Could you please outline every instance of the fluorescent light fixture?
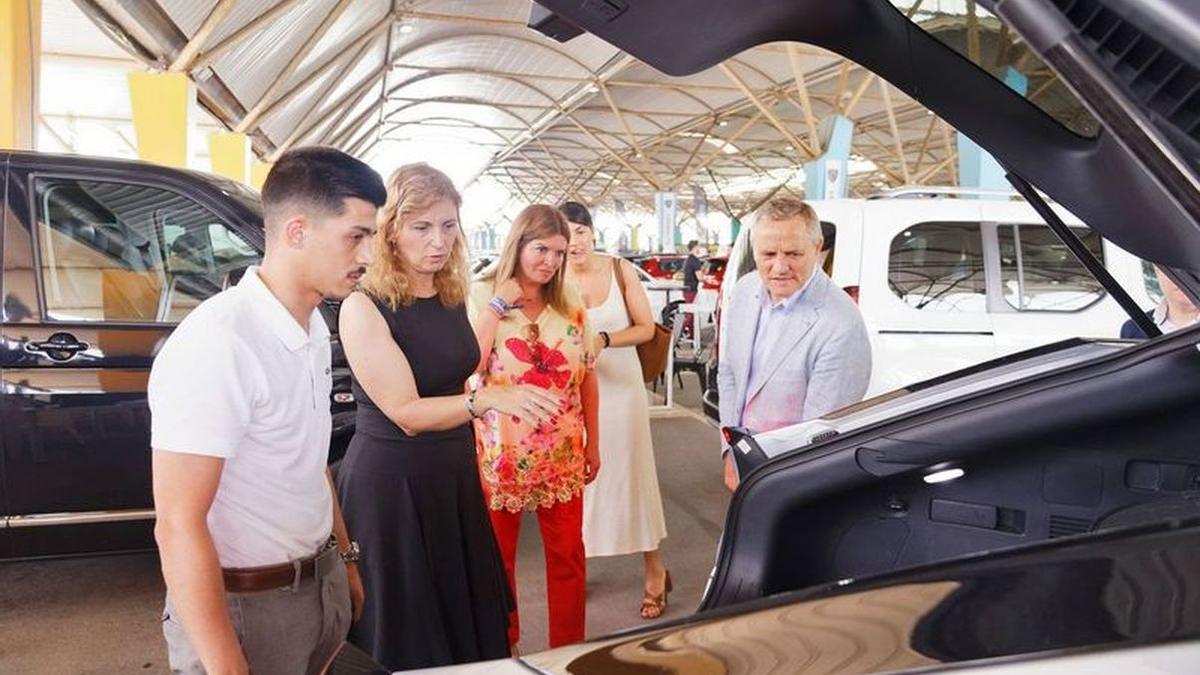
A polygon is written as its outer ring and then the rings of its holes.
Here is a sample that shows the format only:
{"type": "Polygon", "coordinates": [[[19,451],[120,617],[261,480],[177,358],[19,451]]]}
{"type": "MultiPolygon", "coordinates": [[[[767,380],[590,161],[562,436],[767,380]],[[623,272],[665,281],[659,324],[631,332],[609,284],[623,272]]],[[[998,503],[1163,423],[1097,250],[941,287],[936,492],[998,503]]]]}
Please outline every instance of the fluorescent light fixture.
{"type": "Polygon", "coordinates": [[[704,138],[704,142],[717,148],[724,154],[737,154],[741,151],[733,144],[718,138],[708,136],[704,138]]]}
{"type": "Polygon", "coordinates": [[[948,468],[930,473],[923,476],[923,480],[928,484],[935,484],[947,482],[958,479],[965,475],[965,471],[960,468],[948,468]]]}

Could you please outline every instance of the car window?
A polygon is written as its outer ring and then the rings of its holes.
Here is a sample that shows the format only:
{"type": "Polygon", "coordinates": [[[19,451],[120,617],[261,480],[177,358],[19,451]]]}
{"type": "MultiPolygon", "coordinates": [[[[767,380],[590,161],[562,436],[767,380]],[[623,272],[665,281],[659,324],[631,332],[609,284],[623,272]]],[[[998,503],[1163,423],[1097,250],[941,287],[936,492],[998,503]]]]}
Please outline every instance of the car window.
{"type": "Polygon", "coordinates": [[[40,262],[47,319],[63,321],[177,322],[204,300],[220,291],[233,275],[260,259],[256,250],[207,209],[177,193],[148,186],[59,178],[39,178],[36,182],[40,262]]]}
{"type": "MultiPolygon", "coordinates": [[[[1047,226],[1035,224],[1006,224],[998,227],[1001,283],[1005,300],[1009,306],[1020,311],[1079,311],[1100,301],[1106,295],[1102,285],[1094,279],[1087,269],[1047,226]]],[[[1098,260],[1104,261],[1102,240],[1098,233],[1077,227],[1074,232],[1098,260]]]]}
{"type": "Polygon", "coordinates": [[[910,226],[891,241],[889,252],[888,283],[893,293],[911,307],[921,310],[935,312],[986,313],[986,284],[981,229],[979,223],[927,222],[910,226]]]}
{"type": "Polygon", "coordinates": [[[1148,296],[1157,304],[1162,301],[1163,293],[1152,263],[1148,261],[1142,260],[1141,265],[1143,282],[1148,296]]]}
{"type": "Polygon", "coordinates": [[[1098,136],[1100,124],[1073,92],[1040,59],[1019,36],[1008,29],[998,18],[974,0],[891,0],[892,4],[917,26],[945,45],[953,49],[996,78],[1011,84],[1009,78],[1023,80],[1026,99],[1076,134],[1090,138],[1098,136]]]}

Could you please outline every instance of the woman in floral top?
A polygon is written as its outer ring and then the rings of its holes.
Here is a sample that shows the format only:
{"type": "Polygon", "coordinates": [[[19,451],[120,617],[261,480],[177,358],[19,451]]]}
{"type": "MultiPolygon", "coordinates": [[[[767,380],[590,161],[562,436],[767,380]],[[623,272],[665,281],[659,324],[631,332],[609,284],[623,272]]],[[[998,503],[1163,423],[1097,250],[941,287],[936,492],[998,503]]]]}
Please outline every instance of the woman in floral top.
{"type": "MultiPolygon", "coordinates": [[[[588,326],[583,302],[565,286],[563,264],[570,231],[562,214],[552,206],[530,205],[515,220],[499,262],[471,288],[470,313],[481,351],[480,373],[483,386],[532,384],[560,397],[560,413],[541,425],[531,418],[488,411],[477,420],[477,449],[493,525],[515,598],[516,594],[514,567],[522,511],[536,511],[545,549],[549,614],[549,643],[552,648],[584,639],[586,570],[582,530],[582,490],[599,472],[597,417],[598,391],[592,368],[595,339],[588,326]]],[[[518,618],[514,609],[509,634],[511,644],[519,638],[518,618]]]]}

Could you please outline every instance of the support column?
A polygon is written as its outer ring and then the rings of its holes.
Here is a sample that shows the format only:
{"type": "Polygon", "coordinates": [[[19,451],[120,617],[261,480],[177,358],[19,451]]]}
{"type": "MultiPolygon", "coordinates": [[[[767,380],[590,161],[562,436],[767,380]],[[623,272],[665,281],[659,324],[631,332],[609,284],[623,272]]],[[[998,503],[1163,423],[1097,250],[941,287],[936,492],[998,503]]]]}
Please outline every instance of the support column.
{"type": "MultiPolygon", "coordinates": [[[[1012,188],[1004,176],[1004,170],[993,156],[964,134],[958,131],[957,139],[959,187],[1006,191],[1012,188]]],[[[1027,94],[1029,79],[1013,68],[1008,66],[1004,79],[1005,84],[1023,96],[1027,94]]],[[[988,197],[999,199],[1004,197],[988,197]]]]}
{"type": "Polygon", "coordinates": [[[805,197],[810,200],[819,199],[839,199],[848,197],[848,168],[854,125],[851,120],[840,115],[823,120],[821,126],[823,134],[828,139],[824,144],[825,152],[818,158],[805,164],[805,197]]]}
{"type": "Polygon", "coordinates": [[[250,185],[256,190],[261,192],[264,183],[268,174],[273,166],[273,163],[265,162],[255,159],[251,161],[250,174],[250,185]]]}
{"type": "Polygon", "coordinates": [[[30,150],[35,148],[37,131],[41,17],[41,0],[0,0],[0,148],[30,150]]]}
{"type": "Polygon", "coordinates": [[[160,73],[144,72],[129,73],[129,81],[134,124],[139,158],[150,162],[181,168],[188,168],[191,155],[191,136],[196,97],[194,84],[186,74],[169,72],[160,73]]]}
{"type": "Polygon", "coordinates": [[[251,184],[251,164],[253,157],[249,137],[244,134],[233,132],[219,132],[210,134],[208,139],[212,173],[241,182],[247,185],[251,184]]]}
{"type": "Polygon", "coordinates": [[[657,225],[658,243],[658,251],[663,252],[673,252],[675,242],[679,235],[678,220],[678,210],[677,195],[673,192],[661,191],[655,193],[655,216],[657,225]]]}

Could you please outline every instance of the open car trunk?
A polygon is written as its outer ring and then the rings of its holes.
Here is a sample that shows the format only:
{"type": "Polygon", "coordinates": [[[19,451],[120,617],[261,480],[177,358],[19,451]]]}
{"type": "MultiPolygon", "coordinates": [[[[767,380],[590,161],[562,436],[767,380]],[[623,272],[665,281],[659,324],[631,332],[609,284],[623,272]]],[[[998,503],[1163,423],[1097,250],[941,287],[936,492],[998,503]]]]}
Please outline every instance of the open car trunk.
{"type": "Polygon", "coordinates": [[[1200,432],[1200,416],[1193,411],[1200,398],[1200,330],[1194,329],[1066,368],[960,398],[776,458],[749,475],[737,492],[730,507],[714,580],[704,603],[707,608],[845,578],[853,578],[1118,526],[1200,513],[1200,456],[1193,441],[1200,432]],[[924,478],[951,468],[963,472],[959,478],[929,484],[924,478]]]}
{"type": "Polygon", "coordinates": [[[910,7],[916,0],[638,0],[538,0],[539,4],[667,74],[681,75],[699,72],[760,43],[791,41],[815,45],[847,57],[892,83],[985,148],[1003,164],[1054,199],[1108,239],[1136,255],[1174,269],[1176,278],[1200,298],[1200,137],[1200,42],[1200,5],[1193,0],[978,0],[979,6],[996,11],[1061,77],[1104,125],[1093,139],[1074,133],[1026,99],[910,21],[896,6],[910,7]]]}
{"type": "MultiPolygon", "coordinates": [[[[1080,364],[977,392],[777,457],[745,477],[730,506],[715,573],[702,608],[710,609],[764,595],[1109,528],[1197,512],[1200,484],[1200,416],[1194,412],[1200,399],[1200,330],[1192,329],[1080,364]],[[962,471],[957,479],[930,484],[923,478],[942,468],[962,471]]],[[[1161,264],[1194,297],[1200,297],[1200,54],[1200,6],[1191,0],[978,0],[1005,20],[1074,90],[1103,125],[1094,138],[1078,135],[914,24],[889,0],[654,0],[537,0],[544,6],[668,74],[694,73],[758,44],[786,40],[814,44],[850,58],[903,90],[991,152],[1004,165],[1077,215],[1103,236],[1146,260],[1161,264]]]]}

